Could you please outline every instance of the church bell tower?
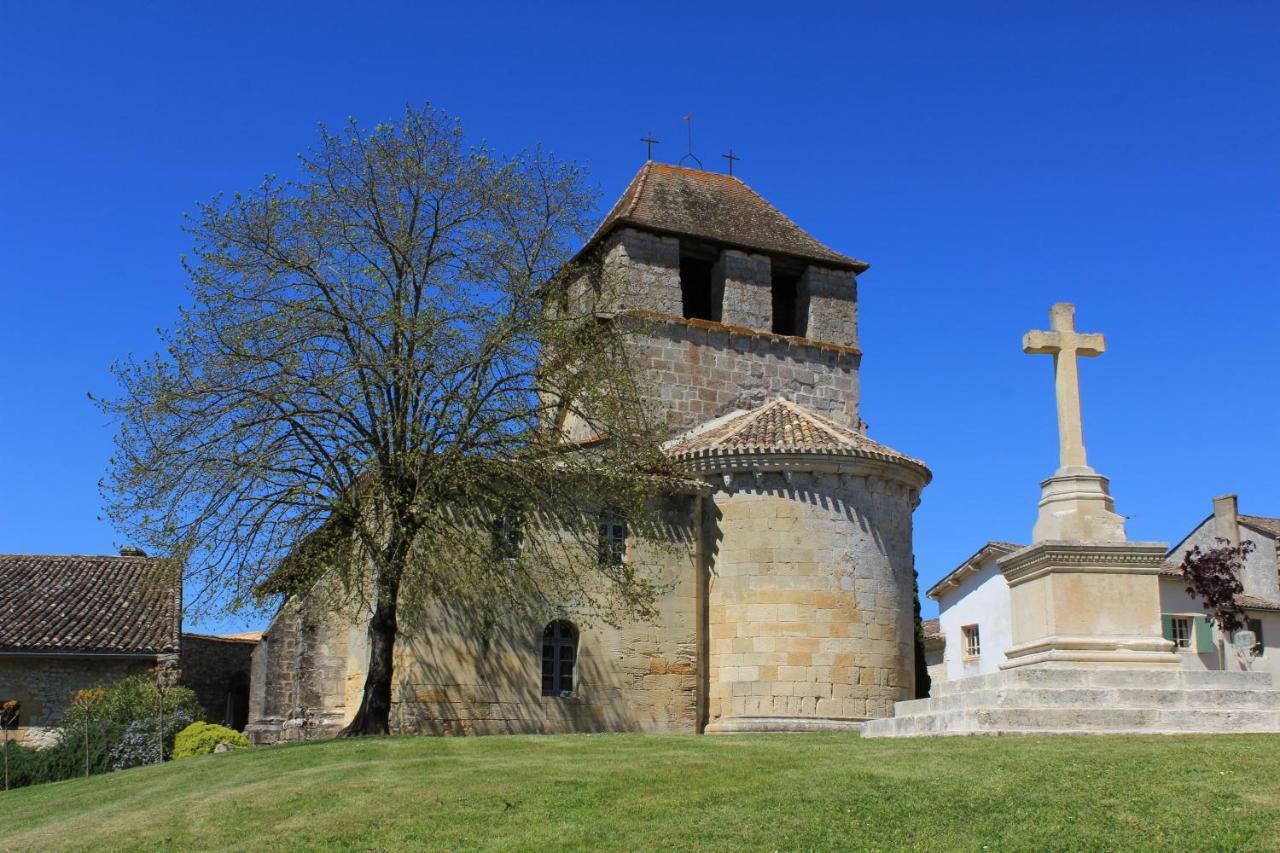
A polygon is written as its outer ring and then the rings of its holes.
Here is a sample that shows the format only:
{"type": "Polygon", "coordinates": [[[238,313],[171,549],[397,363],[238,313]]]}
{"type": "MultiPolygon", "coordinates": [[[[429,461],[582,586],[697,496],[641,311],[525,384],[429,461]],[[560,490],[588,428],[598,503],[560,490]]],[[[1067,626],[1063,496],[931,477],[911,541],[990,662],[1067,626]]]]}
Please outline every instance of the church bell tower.
{"type": "Polygon", "coordinates": [[[655,407],[672,435],[665,450],[687,473],[712,487],[702,506],[703,556],[699,636],[700,670],[706,685],[705,732],[854,729],[867,719],[889,715],[895,700],[913,698],[914,678],[912,512],[931,475],[923,463],[869,439],[859,415],[857,278],[869,265],[822,245],[735,176],[648,162],[639,171],[585,248],[599,258],[609,286],[597,311],[634,318],[633,353],[655,407]]]}

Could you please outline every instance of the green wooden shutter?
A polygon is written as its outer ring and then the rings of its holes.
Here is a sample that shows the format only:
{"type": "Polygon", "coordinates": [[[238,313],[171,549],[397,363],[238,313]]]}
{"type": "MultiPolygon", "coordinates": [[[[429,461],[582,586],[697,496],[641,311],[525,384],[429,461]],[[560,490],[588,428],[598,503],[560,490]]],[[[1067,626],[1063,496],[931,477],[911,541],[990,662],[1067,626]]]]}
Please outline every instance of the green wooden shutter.
{"type": "Polygon", "coordinates": [[[1199,615],[1195,617],[1195,628],[1196,650],[1199,653],[1211,653],[1216,651],[1216,646],[1213,635],[1212,627],[1204,616],[1199,615]]]}
{"type": "Polygon", "coordinates": [[[1166,640],[1173,641],[1173,630],[1172,625],[1173,617],[1170,615],[1162,615],[1162,621],[1163,635],[1166,640]]]}

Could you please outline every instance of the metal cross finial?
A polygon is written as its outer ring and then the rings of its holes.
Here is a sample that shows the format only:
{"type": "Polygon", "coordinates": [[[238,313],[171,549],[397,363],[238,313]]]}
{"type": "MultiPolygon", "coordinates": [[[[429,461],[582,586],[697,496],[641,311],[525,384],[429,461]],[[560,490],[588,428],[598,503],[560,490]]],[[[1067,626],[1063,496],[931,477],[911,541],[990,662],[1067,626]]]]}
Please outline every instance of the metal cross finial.
{"type": "Polygon", "coordinates": [[[652,160],[652,145],[656,144],[660,144],[660,141],[652,138],[652,134],[650,131],[646,136],[641,138],[640,141],[646,143],[646,159],[650,161],[652,160]]]}
{"type": "Polygon", "coordinates": [[[693,153],[692,136],[692,114],[685,114],[682,119],[687,122],[688,132],[688,153],[677,162],[683,167],[685,160],[691,160],[696,163],[699,169],[705,169],[699,158],[693,153]]]}
{"type": "Polygon", "coordinates": [[[728,161],[728,173],[731,177],[733,174],[734,162],[740,160],[741,158],[733,153],[732,147],[730,147],[728,153],[721,156],[728,161]]]}

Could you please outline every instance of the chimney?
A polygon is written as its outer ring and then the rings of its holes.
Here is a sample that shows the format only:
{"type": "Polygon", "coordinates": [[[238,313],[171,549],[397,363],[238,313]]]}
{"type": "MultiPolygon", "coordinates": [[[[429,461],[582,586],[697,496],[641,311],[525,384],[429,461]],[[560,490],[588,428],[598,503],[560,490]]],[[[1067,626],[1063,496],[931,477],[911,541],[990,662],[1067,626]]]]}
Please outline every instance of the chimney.
{"type": "Polygon", "coordinates": [[[139,548],[132,546],[125,546],[120,548],[119,553],[121,557],[139,557],[144,558],[148,556],[145,551],[139,548]]]}
{"type": "Polygon", "coordinates": [[[1213,498],[1213,511],[1215,531],[1215,537],[1225,539],[1233,546],[1239,545],[1239,533],[1237,507],[1237,496],[1232,493],[1213,498]]]}

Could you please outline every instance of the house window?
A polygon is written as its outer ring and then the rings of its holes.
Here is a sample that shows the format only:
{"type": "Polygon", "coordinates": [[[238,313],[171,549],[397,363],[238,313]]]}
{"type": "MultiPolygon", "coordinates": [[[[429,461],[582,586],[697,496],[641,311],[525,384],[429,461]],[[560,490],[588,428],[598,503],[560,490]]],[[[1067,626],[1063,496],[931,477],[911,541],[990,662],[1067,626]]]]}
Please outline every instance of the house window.
{"type": "Polygon", "coordinates": [[[1174,642],[1176,649],[1188,649],[1192,648],[1193,627],[1194,621],[1192,617],[1180,616],[1172,616],[1169,625],[1170,632],[1168,638],[1174,642]]]}
{"type": "Polygon", "coordinates": [[[1247,629],[1254,634],[1255,641],[1248,651],[1253,655],[1258,656],[1263,653],[1263,637],[1261,620],[1260,619],[1247,619],[1247,629]]]}
{"type": "Polygon", "coordinates": [[[962,642],[963,656],[966,658],[975,658],[980,656],[980,648],[979,625],[962,626],[962,642]]]}
{"type": "Polygon", "coordinates": [[[523,517],[519,510],[513,507],[508,507],[497,514],[494,518],[491,529],[491,536],[493,551],[498,558],[504,560],[514,560],[518,555],[522,544],[523,534],[523,517]]]}
{"type": "Polygon", "coordinates": [[[599,521],[598,540],[598,560],[602,566],[619,566],[624,562],[627,532],[627,526],[625,520],[614,511],[607,510],[601,514],[599,521]]]}
{"type": "Polygon", "coordinates": [[[800,276],[783,274],[775,272],[772,277],[772,331],[777,334],[803,337],[807,331],[807,311],[803,308],[800,296],[800,276]]]}
{"type": "Polygon", "coordinates": [[[572,623],[564,620],[555,620],[544,628],[542,648],[542,696],[572,696],[574,691],[574,674],[578,641],[578,631],[572,623]]]}

